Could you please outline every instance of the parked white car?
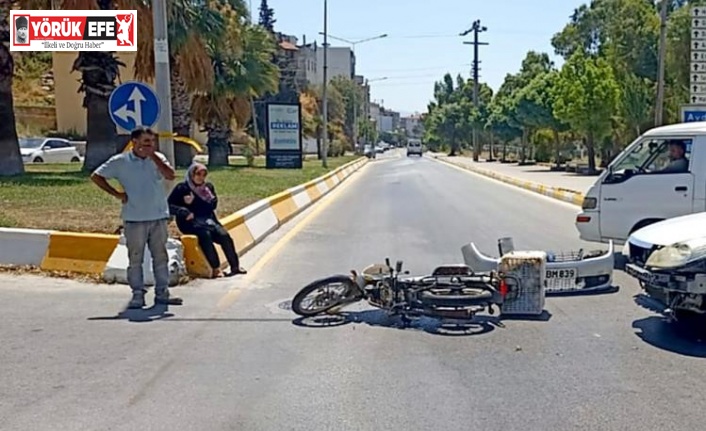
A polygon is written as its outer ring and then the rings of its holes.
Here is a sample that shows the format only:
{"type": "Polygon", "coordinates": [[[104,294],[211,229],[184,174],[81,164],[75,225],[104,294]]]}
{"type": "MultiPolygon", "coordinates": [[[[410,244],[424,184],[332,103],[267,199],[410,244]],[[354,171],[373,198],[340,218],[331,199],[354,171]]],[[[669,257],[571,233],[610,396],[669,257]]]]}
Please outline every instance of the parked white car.
{"type": "Polygon", "coordinates": [[[24,163],[68,163],[81,161],[81,157],[75,146],[72,146],[69,140],[58,138],[19,138],[20,151],[24,163]]]}

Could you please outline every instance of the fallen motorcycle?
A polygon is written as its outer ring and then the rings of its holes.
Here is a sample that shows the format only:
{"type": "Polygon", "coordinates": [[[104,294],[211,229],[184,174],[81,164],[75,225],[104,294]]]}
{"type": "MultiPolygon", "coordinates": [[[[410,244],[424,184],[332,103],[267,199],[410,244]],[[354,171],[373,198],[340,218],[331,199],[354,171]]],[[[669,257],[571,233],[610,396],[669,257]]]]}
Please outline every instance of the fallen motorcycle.
{"type": "Polygon", "coordinates": [[[309,317],[331,312],[344,306],[363,300],[375,307],[402,318],[403,324],[409,325],[411,319],[424,316],[442,320],[471,320],[477,313],[487,309],[490,314],[495,314],[494,306],[500,308],[504,302],[517,297],[520,293],[522,285],[519,278],[494,272],[482,273],[475,273],[465,264],[443,265],[436,268],[430,276],[402,277],[403,261],[398,261],[394,270],[390,265],[389,258],[386,263],[370,265],[359,274],[355,271],[351,271],[351,275],[336,275],[317,280],[302,288],[294,297],[292,303],[292,310],[300,316],[309,317]]]}

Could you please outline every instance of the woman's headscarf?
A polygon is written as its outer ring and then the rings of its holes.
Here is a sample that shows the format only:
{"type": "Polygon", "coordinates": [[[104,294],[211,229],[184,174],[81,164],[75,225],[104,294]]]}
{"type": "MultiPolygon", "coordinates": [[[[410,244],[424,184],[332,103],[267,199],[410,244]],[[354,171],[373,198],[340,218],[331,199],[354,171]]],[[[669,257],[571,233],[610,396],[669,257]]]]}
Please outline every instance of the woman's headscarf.
{"type": "Polygon", "coordinates": [[[193,192],[205,201],[210,203],[216,198],[208,187],[207,187],[205,182],[200,185],[195,184],[193,180],[194,174],[198,171],[208,171],[207,167],[200,163],[194,162],[188,169],[185,176],[185,180],[193,192]]]}

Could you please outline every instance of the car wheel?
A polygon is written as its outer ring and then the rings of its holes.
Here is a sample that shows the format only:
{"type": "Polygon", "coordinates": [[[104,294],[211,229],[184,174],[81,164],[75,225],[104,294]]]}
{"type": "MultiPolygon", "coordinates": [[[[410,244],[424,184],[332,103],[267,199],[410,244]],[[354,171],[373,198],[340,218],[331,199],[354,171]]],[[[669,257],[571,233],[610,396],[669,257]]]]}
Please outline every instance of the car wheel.
{"type": "Polygon", "coordinates": [[[75,163],[80,162],[80,158],[76,157],[73,157],[71,160],[72,163],[75,163]]]}
{"type": "Polygon", "coordinates": [[[40,157],[36,157],[35,159],[34,157],[33,163],[42,163],[45,161],[40,157]]]}

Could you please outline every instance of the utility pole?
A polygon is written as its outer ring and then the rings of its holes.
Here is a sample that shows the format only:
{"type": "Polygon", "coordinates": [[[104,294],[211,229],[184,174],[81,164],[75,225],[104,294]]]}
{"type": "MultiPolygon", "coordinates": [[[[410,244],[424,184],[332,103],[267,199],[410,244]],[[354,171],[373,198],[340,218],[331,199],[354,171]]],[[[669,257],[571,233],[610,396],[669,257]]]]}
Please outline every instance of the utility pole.
{"type": "Polygon", "coordinates": [[[323,46],[324,44],[323,61],[323,75],[322,108],[323,112],[322,114],[323,122],[322,159],[322,166],[327,169],[328,133],[327,127],[328,119],[328,114],[327,110],[328,106],[327,96],[328,64],[328,60],[327,56],[328,50],[327,35],[328,31],[327,26],[327,0],[324,0],[324,39],[323,46]]]}
{"type": "MultiPolygon", "coordinates": [[[[478,37],[478,33],[487,31],[487,27],[481,25],[479,19],[473,22],[472,27],[459,35],[461,36],[465,36],[472,32],[474,33],[474,38],[473,42],[462,42],[465,44],[474,45],[474,54],[472,70],[474,83],[473,96],[473,101],[474,107],[477,111],[479,104],[479,62],[479,51],[478,49],[480,45],[489,45],[485,42],[479,42],[478,37]]],[[[473,127],[473,160],[478,161],[480,152],[478,146],[478,131],[475,125],[473,127]]]]}
{"type": "Polygon", "coordinates": [[[667,18],[669,0],[662,0],[660,11],[660,32],[659,41],[658,64],[657,94],[656,98],[654,126],[658,127],[663,125],[663,113],[664,97],[665,75],[666,49],[667,18]]]}
{"type": "Polygon", "coordinates": [[[153,6],[154,51],[155,67],[155,85],[157,94],[161,108],[158,124],[158,130],[160,134],[165,134],[160,139],[160,150],[168,160],[172,166],[176,166],[175,161],[174,143],[171,136],[172,132],[172,102],[171,93],[168,34],[167,29],[167,21],[166,0],[154,0],[153,6]]]}

